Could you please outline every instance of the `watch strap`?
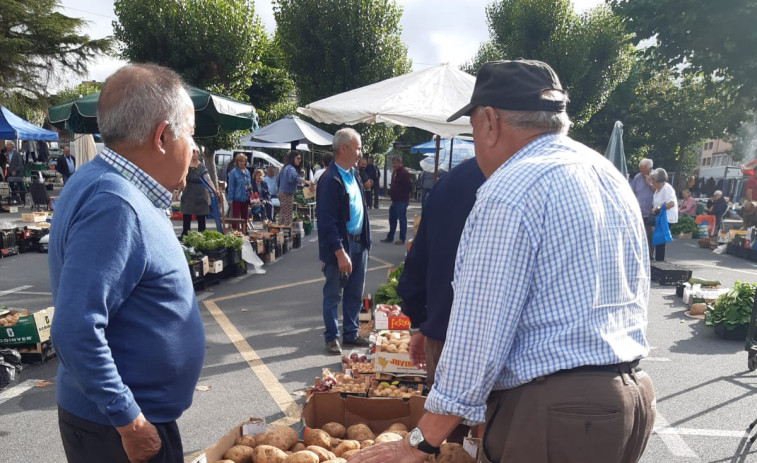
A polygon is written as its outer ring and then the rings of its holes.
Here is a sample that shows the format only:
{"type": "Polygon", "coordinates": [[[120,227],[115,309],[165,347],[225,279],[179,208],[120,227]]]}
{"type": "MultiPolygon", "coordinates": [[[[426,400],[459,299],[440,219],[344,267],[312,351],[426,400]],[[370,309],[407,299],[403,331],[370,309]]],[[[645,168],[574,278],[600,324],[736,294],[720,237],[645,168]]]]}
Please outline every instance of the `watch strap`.
{"type": "Polygon", "coordinates": [[[440,447],[437,447],[433,446],[424,439],[424,440],[419,443],[417,447],[419,451],[437,456],[440,454],[440,447]]]}

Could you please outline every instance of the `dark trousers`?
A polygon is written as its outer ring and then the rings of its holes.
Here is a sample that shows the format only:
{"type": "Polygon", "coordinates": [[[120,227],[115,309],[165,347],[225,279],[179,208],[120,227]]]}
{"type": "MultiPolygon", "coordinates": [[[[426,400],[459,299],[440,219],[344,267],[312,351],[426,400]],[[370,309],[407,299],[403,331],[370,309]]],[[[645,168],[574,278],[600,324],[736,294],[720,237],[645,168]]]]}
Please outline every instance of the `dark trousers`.
{"type": "MultiPolygon", "coordinates": [[[[59,427],[65,452],[69,463],[130,463],[123,448],[120,435],[115,427],[98,424],[78,417],[68,412],[59,406],[58,413],[59,427]]],[[[183,449],[180,434],[176,421],[165,423],[152,423],[156,428],[161,440],[161,448],[157,455],[149,462],[154,463],[183,463],[183,449]]]]}
{"type": "MultiPolygon", "coordinates": [[[[428,388],[431,389],[434,383],[436,366],[437,366],[444,346],[444,342],[425,337],[424,352],[425,354],[427,378],[426,383],[428,388]]],[[[458,425],[450,434],[447,438],[447,442],[462,444],[464,439],[470,431],[470,427],[465,425],[458,425]]]]}
{"type": "MultiPolygon", "coordinates": [[[[373,207],[377,209],[379,208],[379,190],[378,181],[375,181],[374,184],[371,189],[371,196],[370,194],[369,198],[372,198],[373,203],[373,207]]],[[[369,200],[369,207],[370,205],[370,199],[369,200]]]]}
{"type": "Polygon", "coordinates": [[[636,463],[641,457],[653,428],[655,416],[653,384],[648,375],[639,369],[631,370],[622,363],[615,371],[599,371],[571,370],[539,378],[513,389],[492,392],[488,400],[481,461],[485,463],[636,463]]]}
{"type": "Polygon", "coordinates": [[[406,214],[409,203],[409,201],[404,201],[398,202],[392,201],[389,210],[389,221],[390,229],[387,236],[387,240],[393,240],[397,226],[397,222],[399,222],[399,240],[404,241],[406,240],[407,226],[407,219],[406,214]]]}
{"type": "Polygon", "coordinates": [[[359,321],[359,314],[362,304],[362,299],[365,286],[365,275],[367,267],[368,253],[365,247],[362,243],[351,241],[349,245],[349,254],[352,264],[352,271],[344,287],[340,286],[341,273],[336,262],[328,264],[324,264],[322,270],[326,279],[323,289],[323,297],[322,308],[325,328],[324,335],[326,344],[339,337],[338,310],[339,303],[342,302],[343,324],[342,341],[353,340],[358,337],[359,321]]]}
{"type": "MultiPolygon", "coordinates": [[[[183,214],[183,228],[181,236],[185,236],[189,232],[191,228],[192,214],[183,214]]],[[[203,232],[206,228],[206,215],[197,215],[198,229],[199,232],[203,232]]]]}

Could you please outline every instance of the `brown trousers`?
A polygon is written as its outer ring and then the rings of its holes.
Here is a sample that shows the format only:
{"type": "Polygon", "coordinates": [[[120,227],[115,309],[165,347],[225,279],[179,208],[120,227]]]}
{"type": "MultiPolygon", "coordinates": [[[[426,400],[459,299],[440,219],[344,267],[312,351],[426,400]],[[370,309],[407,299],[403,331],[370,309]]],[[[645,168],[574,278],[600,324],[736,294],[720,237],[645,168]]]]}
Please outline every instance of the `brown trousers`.
{"type": "MultiPolygon", "coordinates": [[[[427,377],[426,384],[429,389],[433,386],[435,377],[435,371],[441,355],[444,346],[443,342],[432,339],[426,336],[424,345],[427,377]]],[[[465,437],[469,434],[470,426],[458,425],[446,439],[450,443],[457,443],[462,444],[465,437]]]]}
{"type": "Polygon", "coordinates": [[[649,375],[637,368],[634,372],[625,368],[625,372],[572,370],[543,377],[513,389],[492,392],[488,401],[485,427],[479,462],[487,463],[636,463],[641,457],[653,428],[655,415],[653,385],[649,375]]]}

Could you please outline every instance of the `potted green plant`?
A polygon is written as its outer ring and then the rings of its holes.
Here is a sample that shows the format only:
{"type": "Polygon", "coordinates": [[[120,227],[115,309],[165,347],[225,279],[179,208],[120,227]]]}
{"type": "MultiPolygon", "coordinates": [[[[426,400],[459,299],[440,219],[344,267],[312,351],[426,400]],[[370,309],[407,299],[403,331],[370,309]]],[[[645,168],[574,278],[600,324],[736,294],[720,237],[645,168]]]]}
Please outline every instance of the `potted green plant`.
{"type": "Polygon", "coordinates": [[[718,297],[712,307],[705,312],[705,324],[713,328],[716,335],[724,339],[740,340],[742,341],[746,338],[751,317],[756,284],[744,282],[736,282],[732,290],[718,297]]]}
{"type": "Polygon", "coordinates": [[[678,222],[670,226],[670,231],[672,236],[684,239],[691,239],[693,235],[697,233],[698,228],[694,218],[685,214],[679,216],[678,222]]]}

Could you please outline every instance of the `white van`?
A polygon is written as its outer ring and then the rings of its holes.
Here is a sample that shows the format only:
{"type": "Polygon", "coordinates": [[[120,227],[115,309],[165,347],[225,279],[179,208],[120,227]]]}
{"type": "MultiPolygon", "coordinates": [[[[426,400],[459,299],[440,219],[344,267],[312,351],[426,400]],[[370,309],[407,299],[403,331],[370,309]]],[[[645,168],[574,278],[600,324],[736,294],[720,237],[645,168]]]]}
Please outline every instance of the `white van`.
{"type": "Polygon", "coordinates": [[[214,152],[215,157],[216,169],[219,181],[227,181],[226,174],[229,163],[233,163],[233,158],[239,153],[245,154],[247,158],[247,164],[251,177],[255,169],[261,169],[265,170],[268,166],[272,166],[279,170],[283,167],[282,163],[266,153],[261,151],[253,150],[238,149],[233,151],[225,150],[218,150],[214,152]]]}

